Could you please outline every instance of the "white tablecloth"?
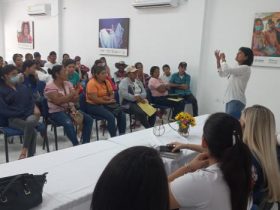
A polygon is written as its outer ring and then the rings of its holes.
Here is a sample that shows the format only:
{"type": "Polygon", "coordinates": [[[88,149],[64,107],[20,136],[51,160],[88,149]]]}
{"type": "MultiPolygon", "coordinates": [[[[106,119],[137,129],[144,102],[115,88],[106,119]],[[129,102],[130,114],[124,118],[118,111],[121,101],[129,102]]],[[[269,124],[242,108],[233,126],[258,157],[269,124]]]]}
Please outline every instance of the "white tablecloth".
{"type": "MultiPolygon", "coordinates": [[[[33,209],[38,210],[88,210],[90,205],[91,196],[99,177],[109,161],[119,152],[129,147],[140,145],[156,147],[160,145],[164,145],[173,141],[187,142],[189,143],[200,144],[203,124],[207,116],[201,116],[197,118],[197,126],[190,129],[190,135],[187,139],[181,136],[174,130],[169,127],[169,125],[164,125],[166,130],[164,135],[159,137],[154,136],[152,129],[148,129],[113,138],[105,141],[100,141],[61,150],[45,154],[22,160],[0,165],[0,177],[9,176],[22,173],[26,173],[41,174],[48,171],[47,182],[44,187],[43,194],[43,204],[33,209]]],[[[167,174],[178,168],[192,157],[194,153],[191,151],[184,151],[183,155],[176,159],[171,159],[163,158],[167,174]]],[[[172,126],[177,127],[173,122],[172,126]]]]}

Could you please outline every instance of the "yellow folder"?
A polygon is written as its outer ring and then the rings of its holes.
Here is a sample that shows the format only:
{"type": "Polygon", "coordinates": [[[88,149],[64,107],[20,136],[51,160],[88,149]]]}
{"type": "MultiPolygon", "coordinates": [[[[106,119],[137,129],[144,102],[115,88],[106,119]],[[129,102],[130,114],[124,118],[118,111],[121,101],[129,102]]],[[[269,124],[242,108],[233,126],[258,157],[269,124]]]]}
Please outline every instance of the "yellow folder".
{"type": "Polygon", "coordinates": [[[138,102],[140,103],[137,103],[140,108],[149,116],[152,116],[156,111],[156,109],[148,103],[144,103],[138,102]]]}

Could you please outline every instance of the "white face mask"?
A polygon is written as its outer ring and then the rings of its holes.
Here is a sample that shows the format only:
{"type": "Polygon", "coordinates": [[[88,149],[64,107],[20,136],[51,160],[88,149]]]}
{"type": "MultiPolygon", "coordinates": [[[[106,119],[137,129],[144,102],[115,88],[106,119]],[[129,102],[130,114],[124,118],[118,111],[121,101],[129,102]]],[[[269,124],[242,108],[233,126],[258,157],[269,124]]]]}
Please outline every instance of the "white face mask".
{"type": "Polygon", "coordinates": [[[20,75],[19,74],[16,76],[14,76],[9,79],[10,83],[11,83],[15,85],[18,83],[19,83],[20,79],[20,75]]]}

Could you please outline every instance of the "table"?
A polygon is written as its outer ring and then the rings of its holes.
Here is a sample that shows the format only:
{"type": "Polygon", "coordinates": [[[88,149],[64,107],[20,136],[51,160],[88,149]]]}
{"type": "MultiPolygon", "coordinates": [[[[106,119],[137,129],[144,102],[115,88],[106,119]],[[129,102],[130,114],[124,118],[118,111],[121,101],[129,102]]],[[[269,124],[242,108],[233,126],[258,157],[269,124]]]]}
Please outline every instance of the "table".
{"type": "MultiPolygon", "coordinates": [[[[119,152],[129,147],[141,145],[146,146],[155,147],[160,145],[164,145],[173,141],[185,142],[197,144],[201,143],[202,128],[207,116],[197,117],[197,126],[190,129],[190,136],[186,139],[180,136],[177,132],[167,125],[165,125],[166,130],[164,135],[159,137],[154,136],[152,129],[148,129],[113,138],[107,140],[99,141],[75,147],[68,148],[22,160],[12,162],[0,165],[1,177],[10,176],[15,174],[26,173],[41,174],[48,171],[47,182],[44,187],[43,194],[43,203],[33,210],[88,210],[90,205],[92,193],[99,177],[109,161],[119,152]]],[[[165,158],[163,159],[167,173],[175,170],[191,158],[195,153],[191,151],[185,151],[179,158],[174,160],[165,158]]],[[[171,126],[175,126],[174,122],[171,126]]]]}

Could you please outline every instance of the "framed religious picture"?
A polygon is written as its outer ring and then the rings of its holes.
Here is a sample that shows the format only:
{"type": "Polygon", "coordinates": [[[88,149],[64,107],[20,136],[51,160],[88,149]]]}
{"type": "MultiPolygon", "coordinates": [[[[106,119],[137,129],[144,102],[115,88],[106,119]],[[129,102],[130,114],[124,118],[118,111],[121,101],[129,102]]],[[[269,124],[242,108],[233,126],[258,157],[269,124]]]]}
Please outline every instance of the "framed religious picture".
{"type": "Polygon", "coordinates": [[[99,19],[99,50],[100,54],[113,55],[124,56],[128,56],[129,36],[129,18],[112,18],[110,19],[99,19]]]}
{"type": "Polygon", "coordinates": [[[34,49],[34,22],[32,21],[19,21],[18,25],[17,34],[17,38],[18,46],[21,48],[30,49],[34,49]]]}
{"type": "Polygon", "coordinates": [[[255,55],[253,66],[259,66],[280,67],[280,12],[268,12],[266,13],[257,13],[255,16],[253,29],[252,44],[252,49],[255,55]]]}

